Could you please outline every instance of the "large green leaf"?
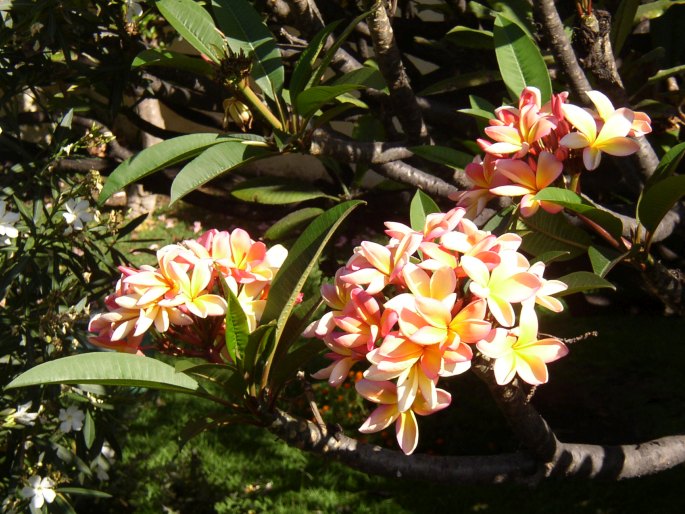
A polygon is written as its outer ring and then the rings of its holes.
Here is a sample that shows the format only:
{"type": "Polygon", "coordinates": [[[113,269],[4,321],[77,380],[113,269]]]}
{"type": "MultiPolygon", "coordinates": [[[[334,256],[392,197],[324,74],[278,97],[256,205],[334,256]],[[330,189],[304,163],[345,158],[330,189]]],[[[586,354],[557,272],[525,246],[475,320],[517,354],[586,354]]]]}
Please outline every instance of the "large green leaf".
{"type": "Polygon", "coordinates": [[[456,26],[447,32],[447,33],[443,38],[443,40],[458,47],[462,48],[485,49],[492,50],[494,46],[493,39],[493,33],[486,30],[478,30],[464,26],[456,26]]]}
{"type": "Polygon", "coordinates": [[[217,64],[223,58],[225,42],[217,30],[209,12],[198,3],[193,0],[156,0],[156,5],[160,12],[173,28],[197,50],[208,57],[217,64]]]}
{"type": "Polygon", "coordinates": [[[143,51],[136,56],[131,64],[132,68],[151,66],[155,66],[168,67],[201,75],[210,76],[214,75],[214,69],[211,64],[199,58],[168,50],[154,49],[149,49],[143,51]]]}
{"type": "Polygon", "coordinates": [[[519,25],[499,14],[495,18],[494,31],[493,29],[496,56],[502,77],[513,100],[517,99],[525,86],[534,86],[541,90],[543,103],[551,98],[552,91],[550,78],[543,58],[536,44],[524,31],[519,25]]]}
{"type": "Polygon", "coordinates": [[[291,204],[318,198],[326,198],[338,201],[337,198],[326,194],[318,189],[308,184],[298,181],[285,179],[277,177],[261,177],[247,180],[234,187],[230,194],[241,200],[263,204],[278,205],[291,204]]]}
{"type": "Polygon", "coordinates": [[[597,225],[604,230],[616,241],[620,241],[623,230],[623,224],[617,217],[606,211],[599,209],[577,194],[569,190],[561,188],[549,187],[538,192],[535,197],[539,200],[551,202],[564,207],[578,214],[597,225]]]}
{"type": "Polygon", "coordinates": [[[356,207],[364,202],[356,200],[340,204],[325,212],[311,223],[300,236],[289,251],[288,256],[273,280],[264,312],[261,319],[263,324],[277,319],[277,329],[276,340],[277,342],[286,322],[309,275],[316,264],[326,244],[343,221],[356,207]]]}
{"type": "Polygon", "coordinates": [[[249,329],[246,315],[237,298],[228,285],[224,277],[220,275],[220,279],[224,295],[227,301],[227,309],[225,319],[225,342],[227,351],[233,362],[237,364],[242,356],[249,337],[249,329]]]}
{"type": "Polygon", "coordinates": [[[326,40],[336,27],[340,24],[341,19],[326,26],[313,37],[307,46],[302,52],[295,66],[291,77],[289,90],[291,98],[295,98],[306,88],[313,76],[314,64],[325,44],[326,40]]]}
{"type": "Polygon", "coordinates": [[[242,50],[244,54],[252,58],[252,67],[251,74],[257,84],[266,96],[278,103],[284,80],[284,70],[280,54],[273,36],[263,23],[260,15],[247,0],[212,0],[212,6],[219,28],[224,32],[229,49],[236,54],[242,50]]]}
{"type": "Polygon", "coordinates": [[[181,136],[161,142],[146,149],[123,162],[110,174],[100,194],[98,201],[101,205],[115,192],[153,173],[194,157],[210,147],[219,143],[236,140],[233,135],[221,135],[209,133],[200,133],[181,136]]]}
{"type": "Polygon", "coordinates": [[[190,162],[181,170],[172,183],[171,192],[171,204],[209,181],[252,160],[274,155],[265,148],[237,141],[228,141],[213,146],[209,148],[190,162]]]}
{"type": "Polygon", "coordinates": [[[433,213],[440,212],[440,209],[433,199],[421,190],[417,190],[410,204],[410,221],[412,229],[421,232],[423,232],[427,215],[433,213]]]}
{"type": "Polygon", "coordinates": [[[535,256],[550,252],[569,252],[568,258],[572,258],[586,252],[591,240],[587,233],[571,224],[564,216],[559,214],[553,215],[540,209],[535,215],[524,219],[519,223],[532,230],[523,235],[522,249],[535,256]]]}
{"type": "Polygon", "coordinates": [[[369,66],[364,66],[344,74],[334,80],[331,85],[350,84],[354,84],[387,92],[387,87],[385,80],[380,72],[377,68],[369,66]]]}
{"type": "Polygon", "coordinates": [[[632,31],[634,24],[635,15],[642,0],[621,0],[613,20],[611,34],[611,43],[613,52],[615,56],[619,55],[627,37],[632,31]]]}
{"type": "Polygon", "coordinates": [[[619,252],[616,250],[611,248],[596,246],[590,246],[588,249],[588,254],[594,273],[603,278],[619,263],[628,255],[628,252],[619,252]]]}
{"type": "Polygon", "coordinates": [[[661,180],[674,174],[685,154],[685,142],[673,146],[673,147],[663,156],[653,174],[646,182],[645,189],[649,188],[653,185],[661,180]]]}
{"type": "Polygon", "coordinates": [[[555,295],[560,297],[580,292],[590,291],[604,288],[615,289],[615,286],[603,278],[591,272],[583,271],[574,272],[559,278],[559,280],[565,283],[569,287],[565,290],[555,295]]]}
{"type": "Polygon", "coordinates": [[[140,387],[183,392],[195,392],[199,387],[197,381],[187,375],[175,372],[174,367],[154,359],[142,356],[120,353],[100,352],[75,355],[44,363],[28,370],[11,382],[6,388],[13,388],[49,384],[86,384],[91,383],[109,385],[140,387]]]}
{"type": "Polygon", "coordinates": [[[294,105],[295,109],[302,117],[307,118],[314,114],[318,109],[327,103],[332,101],[350,91],[364,87],[356,84],[339,84],[341,85],[323,86],[314,86],[304,90],[295,98],[294,105]]]}
{"type": "Polygon", "coordinates": [[[658,182],[648,189],[643,192],[638,203],[637,214],[638,221],[646,228],[648,232],[653,233],[668,212],[681,197],[685,195],[685,175],[678,175],[668,177],[658,182]]]}
{"type": "Polygon", "coordinates": [[[325,211],[323,209],[312,207],[308,207],[291,212],[281,219],[273,224],[264,234],[264,238],[268,240],[278,240],[284,238],[296,229],[303,227],[325,211]]]}

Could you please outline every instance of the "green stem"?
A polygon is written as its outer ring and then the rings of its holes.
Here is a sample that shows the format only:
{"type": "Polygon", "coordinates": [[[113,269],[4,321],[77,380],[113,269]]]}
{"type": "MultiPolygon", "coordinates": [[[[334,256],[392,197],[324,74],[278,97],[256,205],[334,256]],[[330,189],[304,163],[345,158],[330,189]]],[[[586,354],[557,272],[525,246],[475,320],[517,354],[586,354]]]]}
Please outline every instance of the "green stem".
{"type": "Polygon", "coordinates": [[[244,96],[245,100],[265,118],[272,126],[274,128],[278,130],[283,130],[283,125],[261,100],[258,97],[252,90],[248,84],[238,84],[238,88],[244,96]]]}

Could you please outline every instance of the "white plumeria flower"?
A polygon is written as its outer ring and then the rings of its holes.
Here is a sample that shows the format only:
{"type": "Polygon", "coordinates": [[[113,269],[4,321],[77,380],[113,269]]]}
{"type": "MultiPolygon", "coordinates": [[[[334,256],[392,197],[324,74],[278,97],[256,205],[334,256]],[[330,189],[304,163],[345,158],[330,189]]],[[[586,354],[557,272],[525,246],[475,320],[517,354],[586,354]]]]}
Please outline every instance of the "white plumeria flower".
{"type": "Polygon", "coordinates": [[[28,480],[29,485],[23,488],[21,492],[22,497],[30,499],[30,509],[32,513],[39,513],[45,503],[52,503],[56,497],[56,493],[54,490],[54,482],[48,477],[43,478],[38,475],[33,475],[28,480]]]}
{"type": "Polygon", "coordinates": [[[73,405],[66,409],[60,409],[59,418],[61,422],[59,429],[66,434],[72,431],[81,431],[85,417],[85,413],[73,405]]]}
{"type": "Polygon", "coordinates": [[[70,234],[75,230],[82,230],[85,224],[95,219],[95,214],[90,211],[90,203],[84,197],[79,199],[68,199],[64,206],[66,212],[63,213],[63,217],[69,226],[65,229],[65,234],[70,234]]]}
{"type": "Polygon", "coordinates": [[[10,239],[18,237],[18,231],[13,225],[18,221],[20,217],[18,213],[7,211],[5,200],[0,200],[0,245],[10,245],[10,239]]]}
{"type": "Polygon", "coordinates": [[[32,406],[32,402],[31,401],[19,405],[15,413],[11,415],[15,422],[24,425],[29,426],[33,426],[38,415],[39,417],[40,409],[34,413],[30,413],[29,410],[32,406]]]}

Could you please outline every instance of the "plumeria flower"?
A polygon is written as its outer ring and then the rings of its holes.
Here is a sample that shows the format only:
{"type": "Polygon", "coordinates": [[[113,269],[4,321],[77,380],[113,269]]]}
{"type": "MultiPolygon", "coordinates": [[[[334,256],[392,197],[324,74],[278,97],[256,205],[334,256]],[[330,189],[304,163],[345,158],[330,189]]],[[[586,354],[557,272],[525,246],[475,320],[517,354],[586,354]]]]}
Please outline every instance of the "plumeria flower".
{"type": "Polygon", "coordinates": [[[511,330],[500,328],[494,329],[489,338],[478,343],[477,348],[485,355],[495,360],[493,367],[496,380],[499,385],[508,384],[517,375],[526,382],[532,385],[539,385],[548,382],[548,372],[546,364],[563,357],[568,353],[568,349],[560,340],[553,338],[538,339],[538,321],[533,307],[530,303],[522,310],[520,324],[517,329],[511,330]]]}
{"type": "Polygon", "coordinates": [[[71,234],[74,230],[79,231],[83,229],[85,224],[96,219],[96,214],[91,212],[90,203],[84,198],[79,199],[68,199],[64,205],[65,212],[62,214],[68,226],[63,233],[67,234],[71,234]]]}
{"type": "Polygon", "coordinates": [[[422,395],[417,395],[413,404],[410,409],[403,411],[398,410],[398,397],[397,386],[392,382],[386,381],[378,382],[362,379],[355,384],[356,391],[366,399],[379,405],[358,430],[363,433],[374,433],[384,429],[394,422],[397,436],[397,440],[403,452],[408,455],[414,452],[418,443],[418,426],[415,414],[425,416],[446,408],[451,403],[451,396],[448,392],[441,389],[435,390],[438,400],[435,408],[428,408],[422,395]]]}
{"type": "Polygon", "coordinates": [[[482,212],[489,200],[494,197],[491,191],[493,188],[507,184],[508,182],[507,178],[497,171],[495,165],[497,160],[492,154],[486,154],[484,159],[477,155],[472,162],[467,164],[464,171],[467,178],[471,183],[471,187],[467,191],[463,191],[450,195],[450,199],[456,201],[458,206],[466,209],[466,215],[473,218],[482,212]]]}
{"type": "Polygon", "coordinates": [[[34,514],[42,511],[42,508],[45,503],[52,503],[56,497],[56,493],[54,490],[54,482],[48,477],[42,477],[38,475],[33,475],[28,480],[29,485],[24,487],[21,491],[21,496],[27,499],[30,499],[30,511],[34,514]]]}
{"type": "Polygon", "coordinates": [[[82,430],[85,417],[85,413],[73,404],[66,409],[60,409],[59,416],[61,423],[59,429],[66,434],[72,431],[78,431],[82,430]]]}
{"type": "Polygon", "coordinates": [[[552,185],[562,173],[563,165],[553,154],[543,151],[539,155],[535,171],[525,161],[513,159],[499,159],[496,166],[500,173],[508,178],[512,184],[497,186],[491,189],[492,193],[503,196],[522,196],[520,204],[520,211],[523,217],[530,217],[541,207],[548,212],[554,214],[562,211],[563,207],[553,203],[535,199],[535,194],[543,189],[552,185]]]}
{"type": "Polygon", "coordinates": [[[461,265],[466,273],[472,280],[469,289],[476,296],[487,300],[488,308],[494,317],[502,326],[509,327],[513,326],[515,322],[515,314],[511,304],[523,302],[534,295],[541,285],[540,278],[528,271],[529,266],[526,259],[515,251],[500,252],[501,262],[490,272],[485,264],[480,260],[470,256],[462,256],[461,265]]]}
{"type": "Polygon", "coordinates": [[[552,295],[559,293],[568,289],[567,284],[558,280],[548,280],[543,277],[545,265],[542,261],[538,261],[531,266],[529,271],[540,278],[541,286],[535,294],[534,302],[556,313],[563,311],[563,305],[558,299],[553,297],[552,295]]]}
{"type": "Polygon", "coordinates": [[[12,242],[10,240],[18,237],[18,231],[14,226],[20,218],[19,214],[7,210],[7,204],[5,200],[0,200],[0,245],[8,245],[12,242]]]}
{"type": "Polygon", "coordinates": [[[598,109],[601,121],[600,126],[593,116],[587,110],[571,104],[564,104],[562,107],[565,118],[578,130],[565,135],[559,142],[570,149],[583,149],[583,162],[587,170],[594,170],[599,166],[602,152],[617,156],[625,156],[636,152],[639,148],[638,143],[627,137],[632,128],[635,115],[631,110],[623,108],[615,111],[607,98],[599,92],[591,92],[587,94],[598,109]]]}

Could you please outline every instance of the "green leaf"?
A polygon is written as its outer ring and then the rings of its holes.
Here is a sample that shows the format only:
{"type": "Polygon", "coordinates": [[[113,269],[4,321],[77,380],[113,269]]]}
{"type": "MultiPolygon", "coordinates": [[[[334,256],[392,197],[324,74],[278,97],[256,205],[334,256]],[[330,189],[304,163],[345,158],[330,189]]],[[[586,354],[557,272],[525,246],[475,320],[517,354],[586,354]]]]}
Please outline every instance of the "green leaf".
{"type": "Polygon", "coordinates": [[[213,76],[214,70],[211,64],[199,58],[168,50],[152,49],[141,51],[134,59],[130,67],[134,68],[152,66],[168,67],[204,76],[213,76]]]}
{"type": "Polygon", "coordinates": [[[419,146],[409,147],[410,151],[430,161],[445,165],[455,169],[462,170],[473,161],[473,156],[449,147],[434,145],[419,146]]]}
{"type": "Polygon", "coordinates": [[[364,87],[356,84],[340,84],[342,85],[322,86],[314,86],[304,90],[295,99],[294,106],[298,114],[305,118],[307,118],[314,114],[320,107],[334,100],[338,97],[350,91],[364,87]]]}
{"type": "Polygon", "coordinates": [[[527,86],[534,86],[540,89],[543,103],[550,99],[552,91],[550,78],[543,58],[535,42],[514,22],[498,14],[495,19],[494,31],[495,51],[501,74],[512,99],[518,99],[522,90],[527,86]]]}
{"type": "Polygon", "coordinates": [[[430,85],[419,92],[418,95],[423,96],[473,88],[483,85],[494,83],[502,80],[502,76],[499,71],[493,70],[482,70],[477,72],[461,73],[445,79],[441,80],[430,85]]]}
{"type": "Polygon", "coordinates": [[[607,211],[599,209],[572,191],[561,188],[549,187],[540,191],[535,195],[536,199],[551,202],[577,213],[598,225],[606,231],[617,242],[621,240],[623,229],[623,224],[619,219],[607,211]]]}
{"type": "Polygon", "coordinates": [[[101,205],[115,192],[155,172],[196,156],[206,149],[218,143],[235,140],[235,137],[208,133],[201,133],[181,136],[161,142],[146,149],[123,162],[109,175],[97,202],[101,205]]]}
{"type": "Polygon", "coordinates": [[[653,185],[648,189],[644,190],[638,202],[637,213],[637,220],[646,228],[648,232],[653,233],[668,212],[685,193],[685,174],[667,177],[653,185]]]}
{"type": "Polygon", "coordinates": [[[322,80],[324,74],[328,68],[334,56],[337,51],[354,29],[372,12],[376,9],[375,4],[371,9],[361,14],[351,21],[339,36],[334,39],[334,43],[328,48],[317,67],[315,72],[307,83],[303,90],[313,86],[317,86],[322,80]]]}
{"type": "Polygon", "coordinates": [[[279,240],[284,238],[294,231],[302,227],[316,217],[323,213],[323,209],[312,207],[308,207],[290,213],[283,218],[272,225],[264,234],[264,238],[268,240],[279,240]]]}
{"type": "Polygon", "coordinates": [[[91,489],[76,487],[60,487],[55,489],[56,492],[64,494],[77,495],[82,495],[105,499],[113,496],[105,492],[91,489]]]}
{"type": "Polygon", "coordinates": [[[242,363],[245,380],[250,384],[256,384],[259,380],[261,376],[260,372],[265,371],[262,369],[257,369],[256,365],[260,358],[264,357],[265,350],[273,348],[275,328],[272,322],[269,324],[263,324],[257,327],[257,329],[250,334],[246,348],[244,358],[242,363]]]}
{"type": "Polygon", "coordinates": [[[220,62],[224,54],[224,40],[217,30],[209,12],[198,3],[193,0],[156,0],[156,4],[160,12],[173,28],[197,50],[216,63],[220,62]]]}
{"type": "Polygon", "coordinates": [[[6,388],[14,388],[48,384],[94,384],[140,387],[181,392],[195,392],[198,388],[198,383],[190,377],[176,372],[172,366],[148,357],[119,353],[104,352],[80,354],[46,362],[28,370],[11,382],[6,388]]]}
{"type": "Polygon", "coordinates": [[[86,448],[90,449],[92,446],[96,436],[96,430],[94,421],[90,410],[87,410],[84,422],[83,429],[83,435],[86,448]]]}
{"type": "Polygon", "coordinates": [[[571,224],[563,215],[556,215],[550,214],[541,209],[531,217],[523,219],[519,223],[532,230],[523,235],[522,249],[534,256],[540,255],[550,251],[561,252],[569,252],[569,259],[586,252],[591,240],[587,233],[571,224]]]}
{"type": "Polygon", "coordinates": [[[272,155],[269,151],[261,147],[237,141],[227,141],[210,147],[190,162],[181,170],[172,183],[170,204],[172,204],[184,196],[211,180],[250,161],[272,155]]]}
{"type": "Polygon", "coordinates": [[[443,39],[447,42],[461,48],[484,49],[490,50],[494,48],[493,33],[486,30],[478,30],[463,26],[456,26],[446,33],[443,39]]]}
{"type": "Polygon", "coordinates": [[[427,215],[430,214],[440,212],[439,206],[435,203],[433,199],[421,190],[417,190],[410,204],[410,223],[413,230],[423,232],[427,215]]]}
{"type": "Polygon", "coordinates": [[[295,98],[305,89],[312,77],[314,68],[314,64],[325,44],[327,38],[335,29],[340,24],[341,19],[328,25],[314,36],[300,56],[295,66],[291,77],[289,90],[291,98],[295,98]]]}
{"type": "Polygon", "coordinates": [[[308,340],[279,359],[276,366],[273,370],[270,379],[274,387],[279,387],[287,380],[295,376],[296,372],[313,358],[327,348],[317,339],[313,340],[308,340]]]}
{"type": "Polygon", "coordinates": [[[247,0],[212,0],[212,7],[219,27],[225,35],[227,44],[231,51],[237,54],[242,50],[246,55],[252,58],[251,74],[257,84],[265,95],[277,103],[284,83],[284,70],[280,53],[277,47],[274,37],[262,21],[261,16],[247,0]]]}
{"type": "Polygon", "coordinates": [[[661,180],[674,174],[685,154],[685,142],[684,142],[674,146],[663,156],[653,174],[646,182],[645,189],[649,188],[653,185],[661,180]]]}
{"type": "Polygon", "coordinates": [[[247,344],[249,336],[249,328],[246,315],[240,303],[222,275],[219,275],[224,295],[227,301],[227,308],[225,320],[225,342],[228,353],[234,363],[238,364],[241,357],[247,344]]]}
{"type": "Polygon", "coordinates": [[[577,272],[573,272],[558,279],[565,283],[568,287],[566,290],[556,294],[557,297],[565,296],[576,293],[590,291],[605,288],[616,290],[615,286],[608,281],[592,272],[582,271],[577,272]]]}
{"type": "Polygon", "coordinates": [[[241,183],[232,189],[231,195],[243,201],[272,205],[282,205],[291,204],[318,198],[326,198],[338,201],[337,198],[333,197],[306,183],[299,181],[291,180],[275,177],[261,177],[253,179],[247,180],[241,183]]]}
{"type": "Polygon", "coordinates": [[[685,4],[685,1],[681,0],[660,0],[643,4],[638,7],[635,17],[635,23],[645,20],[649,20],[657,18],[661,16],[671,7],[685,4]]]}
{"type": "Polygon", "coordinates": [[[314,220],[300,236],[289,251],[288,256],[272,282],[264,312],[261,319],[262,323],[267,323],[273,320],[277,320],[277,327],[276,341],[278,341],[283,328],[310,273],[316,264],[326,244],[343,221],[354,209],[364,202],[357,200],[343,203],[328,210],[314,220]]]}
{"type": "Polygon", "coordinates": [[[598,247],[593,245],[588,248],[588,253],[594,273],[603,278],[608,274],[611,269],[623,260],[629,252],[619,252],[613,249],[605,247],[598,247]]]}
{"type": "Polygon", "coordinates": [[[387,86],[383,77],[379,70],[376,68],[368,66],[364,66],[344,74],[333,81],[331,85],[352,84],[375,89],[387,92],[387,86]]]}
{"type": "Polygon", "coordinates": [[[641,2],[640,0],[621,0],[613,20],[611,34],[611,44],[614,55],[618,57],[627,38],[633,30],[635,15],[641,2]]]}

